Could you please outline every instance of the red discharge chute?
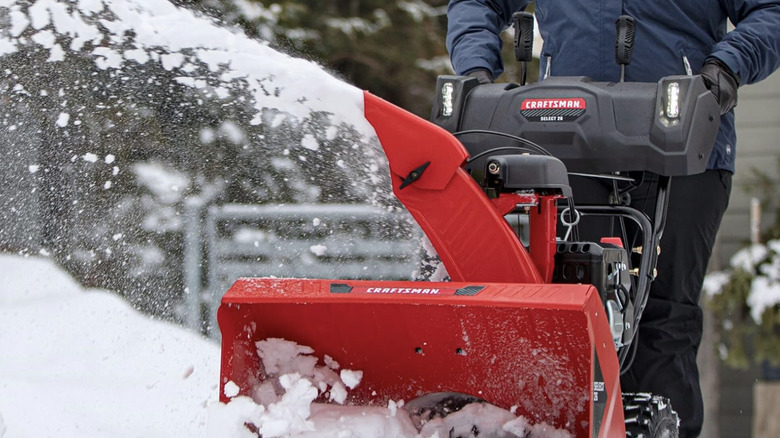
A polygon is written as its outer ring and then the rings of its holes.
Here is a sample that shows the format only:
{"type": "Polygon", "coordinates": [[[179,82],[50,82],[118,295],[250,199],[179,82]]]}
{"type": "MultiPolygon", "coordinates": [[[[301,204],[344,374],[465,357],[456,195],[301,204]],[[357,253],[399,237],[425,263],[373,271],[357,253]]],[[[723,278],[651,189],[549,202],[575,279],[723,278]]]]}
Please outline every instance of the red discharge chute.
{"type": "Polygon", "coordinates": [[[485,195],[482,190],[462,167],[469,156],[462,145],[447,131],[366,92],[365,97],[365,116],[373,126],[388,158],[395,195],[410,212],[432,243],[453,281],[482,281],[524,283],[542,283],[542,278],[526,251],[501,213],[485,195]],[[403,183],[413,171],[430,162],[417,180],[401,188],[403,183]]]}

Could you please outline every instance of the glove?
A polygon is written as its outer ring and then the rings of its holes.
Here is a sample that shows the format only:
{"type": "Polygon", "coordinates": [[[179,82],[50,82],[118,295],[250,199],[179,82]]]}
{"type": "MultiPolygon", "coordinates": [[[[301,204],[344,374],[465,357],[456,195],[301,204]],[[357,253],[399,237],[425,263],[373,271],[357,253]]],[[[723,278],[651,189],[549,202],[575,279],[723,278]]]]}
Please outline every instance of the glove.
{"type": "Polygon", "coordinates": [[[737,105],[737,89],[739,85],[739,78],[721,61],[715,58],[711,58],[705,62],[700,72],[706,87],[714,94],[720,106],[722,115],[728,112],[737,105]]]}
{"type": "Polygon", "coordinates": [[[493,78],[492,73],[485,69],[478,69],[470,72],[465,75],[471,77],[477,78],[480,84],[488,84],[493,82],[493,78]]]}

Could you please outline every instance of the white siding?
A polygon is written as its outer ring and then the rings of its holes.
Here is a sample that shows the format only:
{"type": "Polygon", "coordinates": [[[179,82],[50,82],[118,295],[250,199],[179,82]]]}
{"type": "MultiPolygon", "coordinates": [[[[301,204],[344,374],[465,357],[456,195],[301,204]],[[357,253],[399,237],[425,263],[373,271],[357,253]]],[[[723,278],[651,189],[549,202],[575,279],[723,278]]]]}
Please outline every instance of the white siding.
{"type": "MultiPolygon", "coordinates": [[[[767,195],[777,198],[776,190],[780,181],[780,71],[757,84],[740,87],[738,106],[736,110],[738,139],[736,168],[729,208],[724,217],[711,264],[711,268],[726,267],[730,257],[750,240],[750,198],[754,196],[767,195]],[[768,195],[753,187],[756,180],[756,170],[770,176],[772,182],[768,195]]],[[[763,212],[762,225],[764,229],[773,224],[778,203],[775,198],[775,205],[763,212]]]]}

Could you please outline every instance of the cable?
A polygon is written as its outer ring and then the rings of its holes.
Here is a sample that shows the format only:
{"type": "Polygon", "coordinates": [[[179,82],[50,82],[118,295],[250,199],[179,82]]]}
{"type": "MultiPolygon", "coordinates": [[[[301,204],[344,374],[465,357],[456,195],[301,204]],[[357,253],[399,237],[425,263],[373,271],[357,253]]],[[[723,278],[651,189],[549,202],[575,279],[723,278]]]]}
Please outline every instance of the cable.
{"type": "Polygon", "coordinates": [[[550,152],[534,142],[515,135],[505,133],[496,131],[486,130],[468,130],[455,132],[453,134],[456,138],[464,135],[475,134],[493,135],[510,139],[527,146],[526,148],[518,146],[507,146],[491,149],[480,153],[472,157],[471,160],[475,159],[497,150],[518,149],[528,152],[534,152],[541,155],[551,156],[550,152]]]}
{"type": "MultiPolygon", "coordinates": [[[[577,213],[575,204],[572,196],[568,198],[566,198],[566,200],[570,214],[570,216],[576,213],[577,213]]],[[[577,226],[573,226],[573,232],[571,238],[572,236],[573,241],[579,241],[579,229],[577,226]]]]}
{"type": "Polygon", "coordinates": [[[486,155],[488,155],[498,151],[505,150],[520,150],[529,153],[537,152],[531,149],[518,146],[504,146],[502,147],[492,148],[484,151],[475,155],[470,157],[468,161],[469,162],[473,161],[486,155]]]}

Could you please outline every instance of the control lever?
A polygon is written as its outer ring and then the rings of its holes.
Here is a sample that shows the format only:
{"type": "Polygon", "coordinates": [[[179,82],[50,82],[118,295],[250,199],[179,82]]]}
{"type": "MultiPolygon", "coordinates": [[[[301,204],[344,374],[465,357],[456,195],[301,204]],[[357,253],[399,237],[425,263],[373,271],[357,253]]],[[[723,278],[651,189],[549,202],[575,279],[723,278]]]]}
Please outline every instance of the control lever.
{"type": "Polygon", "coordinates": [[[521,62],[521,85],[525,85],[527,76],[527,63],[533,59],[533,38],[534,18],[532,14],[524,11],[514,13],[512,17],[514,29],[514,52],[517,61],[521,62]]]}
{"type": "Polygon", "coordinates": [[[616,38],[615,53],[616,61],[620,66],[620,82],[624,82],[625,78],[625,69],[631,60],[634,42],[636,28],[634,19],[627,15],[621,15],[616,21],[616,38]]]}

